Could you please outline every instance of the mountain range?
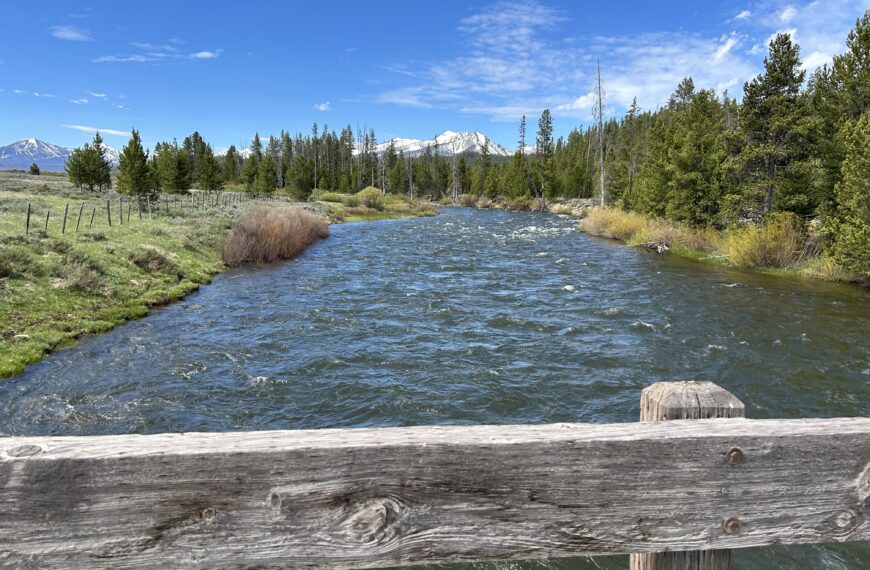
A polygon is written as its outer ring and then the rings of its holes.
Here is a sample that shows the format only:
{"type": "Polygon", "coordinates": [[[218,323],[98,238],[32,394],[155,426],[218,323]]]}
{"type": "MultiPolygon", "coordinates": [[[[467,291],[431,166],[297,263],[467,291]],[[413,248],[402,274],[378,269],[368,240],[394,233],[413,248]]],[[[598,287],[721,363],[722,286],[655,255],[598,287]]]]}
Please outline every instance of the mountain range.
{"type": "MultiPolygon", "coordinates": [[[[43,171],[52,172],[63,172],[65,168],[65,162],[68,156],[72,153],[73,149],[49,143],[33,138],[21,140],[0,148],[0,170],[13,169],[27,169],[35,162],[43,171]]],[[[117,165],[119,154],[118,150],[104,145],[107,156],[113,165],[117,165]]]]}
{"type": "MultiPolygon", "coordinates": [[[[506,157],[512,153],[479,131],[454,132],[448,130],[430,139],[395,138],[375,146],[377,153],[385,153],[393,143],[397,153],[402,151],[406,157],[415,157],[424,153],[426,148],[430,148],[432,153],[444,156],[451,156],[469,153],[479,153],[482,146],[486,146],[491,156],[506,157]]],[[[25,170],[34,162],[45,172],[63,172],[66,159],[74,149],[56,145],[34,138],[21,140],[0,148],[0,170],[16,169],[25,170]]],[[[114,166],[118,163],[119,151],[111,147],[105,146],[106,152],[114,166]]],[[[240,149],[241,157],[246,157],[249,149],[240,149]]]]}
{"type": "Polygon", "coordinates": [[[386,152],[392,143],[397,153],[401,151],[407,157],[420,156],[428,146],[434,154],[445,156],[452,156],[467,153],[480,153],[480,148],[485,145],[491,156],[509,157],[512,153],[479,131],[470,132],[466,131],[456,132],[448,130],[431,139],[420,140],[422,139],[396,138],[376,146],[377,152],[381,153],[386,152]]]}

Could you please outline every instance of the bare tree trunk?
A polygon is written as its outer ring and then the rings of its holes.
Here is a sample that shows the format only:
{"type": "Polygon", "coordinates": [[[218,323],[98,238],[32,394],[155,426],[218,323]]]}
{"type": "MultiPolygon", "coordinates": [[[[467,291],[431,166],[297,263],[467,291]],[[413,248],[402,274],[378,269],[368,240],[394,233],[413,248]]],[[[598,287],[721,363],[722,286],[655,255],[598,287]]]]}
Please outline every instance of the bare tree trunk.
{"type": "Polygon", "coordinates": [[[599,150],[599,165],[600,191],[601,195],[600,202],[600,206],[604,208],[605,202],[605,164],[604,157],[603,134],[603,106],[600,67],[600,61],[597,68],[597,78],[598,110],[597,108],[598,120],[599,150]]]}

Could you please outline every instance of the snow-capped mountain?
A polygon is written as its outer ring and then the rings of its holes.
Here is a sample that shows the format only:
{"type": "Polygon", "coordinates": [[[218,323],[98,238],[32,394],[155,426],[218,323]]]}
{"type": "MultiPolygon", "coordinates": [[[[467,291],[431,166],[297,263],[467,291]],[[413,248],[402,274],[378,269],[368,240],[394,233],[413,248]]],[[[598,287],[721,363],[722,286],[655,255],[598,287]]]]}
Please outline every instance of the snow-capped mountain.
{"type": "MultiPolygon", "coordinates": [[[[28,169],[32,163],[36,163],[42,170],[50,172],[63,172],[66,158],[70,155],[73,149],[59,146],[33,138],[21,140],[6,146],[0,147],[0,169],[28,169]]],[[[113,148],[104,145],[107,157],[114,166],[118,163],[119,151],[113,148]]]]}
{"type": "Polygon", "coordinates": [[[496,143],[479,131],[469,132],[454,132],[448,130],[433,138],[425,140],[402,138],[396,138],[376,146],[377,152],[381,153],[386,152],[392,142],[395,147],[396,152],[402,152],[407,156],[417,156],[423,153],[427,147],[431,148],[432,153],[444,156],[451,156],[466,153],[479,153],[481,146],[486,145],[491,156],[511,156],[510,152],[500,145],[496,143]]]}

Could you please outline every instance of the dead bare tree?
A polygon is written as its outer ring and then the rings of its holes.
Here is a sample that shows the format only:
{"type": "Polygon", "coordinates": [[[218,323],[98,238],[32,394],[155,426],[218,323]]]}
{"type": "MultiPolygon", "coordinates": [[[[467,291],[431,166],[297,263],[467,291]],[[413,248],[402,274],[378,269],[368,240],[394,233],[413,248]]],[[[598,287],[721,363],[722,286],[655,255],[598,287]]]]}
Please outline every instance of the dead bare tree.
{"type": "Polygon", "coordinates": [[[597,66],[597,94],[596,116],[598,124],[599,154],[599,170],[600,192],[600,206],[604,208],[605,202],[605,165],[604,148],[603,125],[603,92],[601,83],[600,60],[597,66]]]}

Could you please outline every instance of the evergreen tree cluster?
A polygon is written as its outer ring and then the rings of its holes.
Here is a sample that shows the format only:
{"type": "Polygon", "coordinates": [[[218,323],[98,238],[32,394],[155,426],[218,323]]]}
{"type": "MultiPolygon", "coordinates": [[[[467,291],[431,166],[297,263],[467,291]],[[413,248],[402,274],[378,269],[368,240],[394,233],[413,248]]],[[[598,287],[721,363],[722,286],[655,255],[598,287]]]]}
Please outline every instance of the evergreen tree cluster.
{"type": "Polygon", "coordinates": [[[111,171],[111,162],[107,155],[102,138],[97,131],[92,142],[74,150],[66,159],[65,168],[70,182],[80,188],[87,187],[92,193],[96,187],[100,192],[112,186],[111,171]]]}

